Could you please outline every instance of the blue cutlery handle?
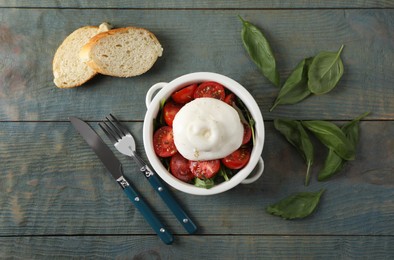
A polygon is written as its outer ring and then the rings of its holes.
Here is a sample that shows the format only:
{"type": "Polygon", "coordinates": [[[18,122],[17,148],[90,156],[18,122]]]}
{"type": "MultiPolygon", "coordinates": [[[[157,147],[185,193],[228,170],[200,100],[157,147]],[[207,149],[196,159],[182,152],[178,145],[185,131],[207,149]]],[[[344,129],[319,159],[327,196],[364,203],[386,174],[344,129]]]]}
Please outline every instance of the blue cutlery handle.
{"type": "Polygon", "coordinates": [[[120,185],[130,200],[140,212],[153,229],[164,243],[168,245],[173,243],[173,236],[165,227],[161,222],[156,216],[149,206],[144,200],[140,194],[128,183],[124,177],[117,180],[120,185]]]}
{"type": "Polygon", "coordinates": [[[178,202],[175,199],[168,189],[162,182],[155,172],[150,169],[150,168],[143,160],[139,155],[133,152],[132,157],[140,167],[140,170],[148,180],[151,185],[170,209],[189,234],[194,234],[197,230],[197,226],[182,208],[178,202]]]}
{"type": "Polygon", "coordinates": [[[157,175],[152,172],[150,176],[149,175],[148,180],[152,186],[158,193],[162,199],[170,209],[189,234],[193,234],[197,231],[197,227],[196,225],[186,213],[175,199],[168,189],[162,182],[157,175]]]}

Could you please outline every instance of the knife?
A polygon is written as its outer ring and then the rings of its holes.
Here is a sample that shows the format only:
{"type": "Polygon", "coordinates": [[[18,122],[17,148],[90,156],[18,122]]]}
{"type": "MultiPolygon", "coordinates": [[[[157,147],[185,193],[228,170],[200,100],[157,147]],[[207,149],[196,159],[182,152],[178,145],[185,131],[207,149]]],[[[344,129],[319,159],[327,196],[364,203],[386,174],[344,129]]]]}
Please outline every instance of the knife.
{"type": "Polygon", "coordinates": [[[193,220],[188,215],[170,192],[170,191],[162,182],[155,172],[150,169],[150,168],[136,152],[136,146],[134,138],[127,128],[120,123],[116,117],[111,114],[108,118],[106,116],[107,121],[102,121],[99,125],[107,136],[114,144],[115,148],[121,153],[133,159],[137,164],[141,173],[142,173],[154,189],[169,208],[174,214],[177,219],[189,234],[193,234],[197,231],[197,227],[193,220]],[[120,131],[123,136],[120,136],[120,131]]]}
{"type": "Polygon", "coordinates": [[[173,235],[168,231],[148,205],[140,194],[126,179],[123,174],[122,164],[119,161],[97,133],[85,122],[78,118],[74,117],[69,118],[74,127],[81,135],[103,163],[106,168],[112,175],[126,194],[130,200],[141,213],[160,238],[165,244],[171,244],[173,241],[173,235]]]}

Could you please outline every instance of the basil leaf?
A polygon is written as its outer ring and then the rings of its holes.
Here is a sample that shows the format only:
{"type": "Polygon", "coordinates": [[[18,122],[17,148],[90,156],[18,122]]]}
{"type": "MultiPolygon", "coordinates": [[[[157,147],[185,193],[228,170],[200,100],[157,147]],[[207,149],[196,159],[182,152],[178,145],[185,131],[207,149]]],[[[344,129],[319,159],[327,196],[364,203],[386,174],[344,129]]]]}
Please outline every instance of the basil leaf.
{"type": "Polygon", "coordinates": [[[311,94],[307,84],[308,80],[308,70],[313,58],[308,58],[302,60],[296,67],[290,75],[280,90],[276,99],[273,105],[270,110],[271,112],[277,105],[290,104],[294,104],[300,102],[311,94]]]}
{"type": "Polygon", "coordinates": [[[341,127],[342,131],[344,132],[346,136],[352,144],[356,147],[357,144],[359,140],[359,121],[361,120],[370,114],[370,112],[365,112],[350,122],[346,124],[341,127]]]}
{"type": "Polygon", "coordinates": [[[279,87],[279,73],[277,69],[276,61],[269,43],[261,31],[254,25],[247,21],[246,21],[239,16],[243,24],[241,35],[242,36],[243,44],[246,50],[253,61],[258,67],[261,71],[264,76],[275,85],[279,87]]]}
{"type": "Polygon", "coordinates": [[[267,212],[273,215],[283,217],[281,218],[288,219],[305,218],[315,211],[319,203],[321,197],[325,190],[323,189],[317,192],[302,192],[295,194],[283,199],[276,203],[268,206],[266,209],[267,212]]]}
{"type": "Polygon", "coordinates": [[[228,174],[229,176],[228,171],[230,171],[227,167],[222,164],[221,165],[220,170],[218,174],[218,175],[223,177],[224,181],[229,181],[230,177],[229,178],[228,174]]]}
{"type": "Polygon", "coordinates": [[[162,126],[165,125],[163,112],[163,108],[166,102],[166,99],[162,99],[160,102],[160,106],[159,111],[156,117],[153,122],[154,131],[155,130],[156,130],[162,126]]]}
{"type": "Polygon", "coordinates": [[[329,149],[328,154],[326,158],[322,169],[319,171],[318,176],[318,181],[324,181],[331,177],[340,171],[344,166],[346,162],[347,161],[343,159],[338,155],[337,155],[333,149],[329,149]]]}
{"type": "MultiPolygon", "coordinates": [[[[337,173],[345,166],[346,160],[342,159],[341,157],[337,155],[333,149],[329,149],[329,151],[325,161],[323,167],[318,174],[318,180],[323,181],[328,179],[333,176],[337,173]]],[[[370,113],[366,112],[353,120],[351,122],[344,125],[341,128],[345,135],[354,146],[355,148],[359,139],[359,121],[365,117],[370,113]]]]}
{"type": "Polygon", "coordinates": [[[215,184],[213,179],[205,179],[195,178],[195,182],[194,184],[195,186],[208,189],[213,187],[215,184]]]}
{"type": "Polygon", "coordinates": [[[340,157],[346,160],[354,160],[355,156],[355,146],[348,140],[343,132],[339,127],[334,124],[330,122],[324,121],[304,121],[302,124],[316,136],[323,144],[329,148],[334,150],[340,157]]]}
{"type": "Polygon", "coordinates": [[[308,73],[308,87],[311,92],[315,94],[323,94],[328,92],[332,90],[336,86],[343,74],[344,70],[342,61],[340,55],[343,49],[344,45],[342,45],[338,52],[322,52],[317,55],[313,60],[310,66],[308,73]]]}
{"type": "Polygon", "coordinates": [[[310,177],[310,169],[313,163],[314,159],[314,149],[312,144],[307,133],[300,122],[298,121],[286,119],[274,119],[274,127],[286,138],[288,142],[294,146],[304,159],[307,166],[306,174],[305,179],[305,186],[309,185],[310,177]]]}
{"type": "Polygon", "coordinates": [[[254,130],[255,122],[252,116],[249,111],[245,105],[242,101],[242,100],[237,97],[237,102],[241,107],[243,109],[241,109],[234,103],[233,102],[233,107],[238,113],[242,122],[248,124],[251,130],[252,136],[252,142],[253,146],[254,146],[256,142],[255,139],[255,132],[254,130]],[[244,114],[245,114],[248,120],[246,120],[244,114]]]}

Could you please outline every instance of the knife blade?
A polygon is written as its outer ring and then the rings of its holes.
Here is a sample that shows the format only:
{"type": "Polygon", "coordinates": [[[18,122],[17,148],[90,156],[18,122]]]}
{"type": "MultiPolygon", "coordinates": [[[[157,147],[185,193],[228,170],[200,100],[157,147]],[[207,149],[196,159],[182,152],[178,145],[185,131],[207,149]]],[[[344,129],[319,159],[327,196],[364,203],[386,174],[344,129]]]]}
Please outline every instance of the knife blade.
{"type": "Polygon", "coordinates": [[[164,243],[169,244],[173,243],[173,236],[165,227],[142,197],[140,193],[129,183],[123,175],[123,171],[121,162],[117,158],[109,147],[104,142],[98,134],[84,121],[76,117],[70,117],[69,119],[74,127],[93,150],[100,160],[122,188],[130,200],[142,214],[146,220],[164,243]]]}

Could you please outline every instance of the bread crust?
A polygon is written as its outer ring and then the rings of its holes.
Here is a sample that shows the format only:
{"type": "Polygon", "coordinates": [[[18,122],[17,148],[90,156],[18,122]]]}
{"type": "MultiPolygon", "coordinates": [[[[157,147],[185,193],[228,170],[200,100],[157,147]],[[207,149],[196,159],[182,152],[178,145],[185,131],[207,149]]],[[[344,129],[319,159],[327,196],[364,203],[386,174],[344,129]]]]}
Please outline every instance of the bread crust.
{"type": "MultiPolygon", "coordinates": [[[[92,50],[101,40],[109,36],[125,33],[130,30],[141,31],[148,34],[155,44],[161,47],[161,45],[157,38],[153,33],[146,29],[137,27],[130,26],[128,27],[124,27],[120,28],[112,29],[108,31],[100,33],[91,38],[87,44],[82,47],[79,55],[81,60],[94,70],[101,74],[105,75],[123,77],[131,77],[127,76],[115,75],[110,73],[105,69],[99,66],[94,60],[91,56],[92,50]]],[[[157,56],[152,65],[156,62],[157,58],[161,56],[161,53],[157,55],[157,56]]],[[[151,68],[149,66],[148,70],[151,68]]]]}
{"type": "Polygon", "coordinates": [[[79,41],[78,37],[82,39],[86,33],[92,34],[92,37],[102,30],[109,30],[110,24],[104,23],[99,26],[84,26],[79,28],[75,30],[65,38],[56,51],[52,63],[52,65],[55,85],[60,88],[72,88],[80,86],[95,76],[98,72],[92,69],[85,64],[80,62],[79,55],[79,50],[75,50],[75,52],[69,52],[70,46],[75,44],[75,41],[79,41]],[[68,60],[70,63],[74,63],[80,64],[86,68],[81,74],[74,77],[73,73],[67,73],[67,67],[62,63],[68,55],[74,59],[68,60]],[[71,82],[66,80],[72,78],[71,82]],[[93,32],[89,30],[94,30],[93,32]]]}

